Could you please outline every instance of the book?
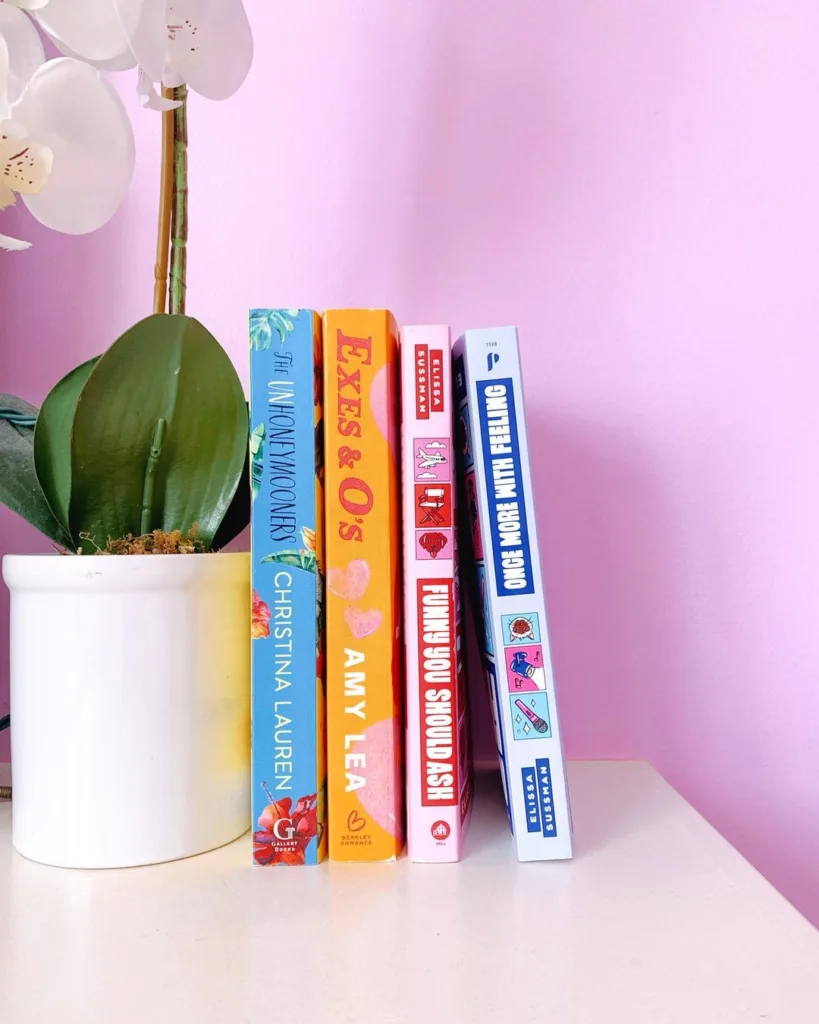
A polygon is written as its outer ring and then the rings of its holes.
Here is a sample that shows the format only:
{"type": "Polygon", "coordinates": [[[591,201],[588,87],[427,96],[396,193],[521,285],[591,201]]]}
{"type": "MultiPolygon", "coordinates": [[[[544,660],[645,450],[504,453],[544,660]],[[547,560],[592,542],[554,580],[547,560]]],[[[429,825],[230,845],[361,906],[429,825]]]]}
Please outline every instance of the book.
{"type": "Polygon", "coordinates": [[[252,598],[252,797],[254,863],[262,866],[316,864],[326,856],[326,759],[323,600],[323,453],[321,320],[313,310],[265,309],[250,310],[250,444],[252,598]]]}
{"type": "Polygon", "coordinates": [[[572,854],[571,814],[550,650],[532,488],[517,330],[513,327],[467,331],[454,346],[453,378],[457,408],[456,437],[463,494],[464,544],[470,548],[470,558],[464,557],[478,612],[482,662],[491,697],[496,739],[510,827],[515,839],[518,858],[523,861],[571,858],[572,854]]]}
{"type": "Polygon", "coordinates": [[[450,330],[447,326],[405,327],[401,335],[402,447],[406,725],[407,838],[409,859],[418,862],[450,862],[460,860],[471,807],[472,784],[458,565],[454,463],[450,330]]]}
{"type": "Polygon", "coordinates": [[[334,861],[388,861],[400,855],[404,838],[400,535],[398,384],[397,332],[394,318],[386,310],[332,310],[324,313],[327,612],[327,647],[329,854],[334,861]]]}

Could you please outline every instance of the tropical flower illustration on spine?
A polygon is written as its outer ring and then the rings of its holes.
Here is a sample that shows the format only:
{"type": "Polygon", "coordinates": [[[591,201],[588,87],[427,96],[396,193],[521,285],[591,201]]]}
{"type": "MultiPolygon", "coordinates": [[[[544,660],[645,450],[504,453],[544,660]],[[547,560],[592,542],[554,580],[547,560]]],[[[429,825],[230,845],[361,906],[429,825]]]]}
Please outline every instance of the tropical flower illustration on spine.
{"type": "Polygon", "coordinates": [[[320,842],[321,837],[317,819],[317,793],[300,797],[294,807],[289,796],[276,801],[264,783],[263,788],[269,802],[258,818],[257,829],[253,835],[254,861],[260,865],[299,865],[305,863],[305,852],[311,840],[315,838],[320,842]]]}
{"type": "Polygon", "coordinates": [[[252,591],[252,639],[258,639],[267,638],[270,634],[270,628],[271,610],[269,606],[260,596],[256,590],[252,591]]]}
{"type": "Polygon", "coordinates": [[[268,349],[275,337],[279,344],[283,344],[285,339],[294,329],[294,321],[300,312],[296,309],[277,310],[273,309],[251,309],[249,319],[249,328],[251,345],[258,351],[264,351],[268,349]]]}

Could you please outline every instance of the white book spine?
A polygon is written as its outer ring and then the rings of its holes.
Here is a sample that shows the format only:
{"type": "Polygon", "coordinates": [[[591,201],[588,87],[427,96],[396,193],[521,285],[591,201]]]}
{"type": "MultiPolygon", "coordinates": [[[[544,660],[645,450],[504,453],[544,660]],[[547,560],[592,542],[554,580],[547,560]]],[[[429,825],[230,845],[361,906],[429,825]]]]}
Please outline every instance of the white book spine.
{"type": "Polygon", "coordinates": [[[483,623],[481,659],[492,698],[495,730],[510,823],[520,861],[562,859],[572,857],[571,815],[549,642],[530,468],[517,330],[513,327],[467,331],[454,346],[454,384],[457,408],[456,434],[464,491],[462,508],[471,541],[471,558],[464,551],[464,566],[470,577],[483,623]]]}
{"type": "Polygon", "coordinates": [[[455,496],[450,332],[447,326],[406,326],[401,332],[402,408],[404,582],[408,852],[412,861],[431,863],[460,861],[471,804],[472,788],[461,627],[455,496]]]}

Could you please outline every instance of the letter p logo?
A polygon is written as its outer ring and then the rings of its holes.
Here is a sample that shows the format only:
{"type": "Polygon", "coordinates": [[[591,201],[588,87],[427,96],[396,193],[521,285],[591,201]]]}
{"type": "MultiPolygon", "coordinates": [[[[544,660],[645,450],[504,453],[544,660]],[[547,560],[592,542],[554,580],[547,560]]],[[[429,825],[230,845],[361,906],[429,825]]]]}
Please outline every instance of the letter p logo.
{"type": "Polygon", "coordinates": [[[487,368],[490,373],[499,361],[499,357],[497,353],[492,352],[492,353],[487,354],[487,368]]]}

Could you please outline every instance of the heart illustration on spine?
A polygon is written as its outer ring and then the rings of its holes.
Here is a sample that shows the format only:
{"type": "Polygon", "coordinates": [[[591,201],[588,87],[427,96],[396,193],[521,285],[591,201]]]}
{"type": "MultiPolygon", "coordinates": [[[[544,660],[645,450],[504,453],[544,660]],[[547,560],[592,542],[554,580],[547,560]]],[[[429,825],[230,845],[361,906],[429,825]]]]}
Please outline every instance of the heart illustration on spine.
{"type": "Polygon", "coordinates": [[[364,812],[389,835],[403,840],[403,823],[395,808],[395,799],[403,784],[402,775],[402,750],[400,725],[393,717],[372,724],[366,729],[364,741],[352,744],[351,753],[366,753],[369,772],[367,784],[357,794],[364,812]]]}
{"type": "Polygon", "coordinates": [[[370,570],[367,562],[360,559],[354,559],[349,562],[346,569],[334,568],[329,570],[327,578],[328,589],[337,596],[348,601],[355,601],[360,599],[365,593],[370,581],[370,570]]]}
{"type": "Polygon", "coordinates": [[[381,626],[383,617],[381,612],[375,609],[364,611],[355,607],[347,607],[344,611],[344,620],[354,638],[359,639],[370,635],[378,630],[381,626]]]}

